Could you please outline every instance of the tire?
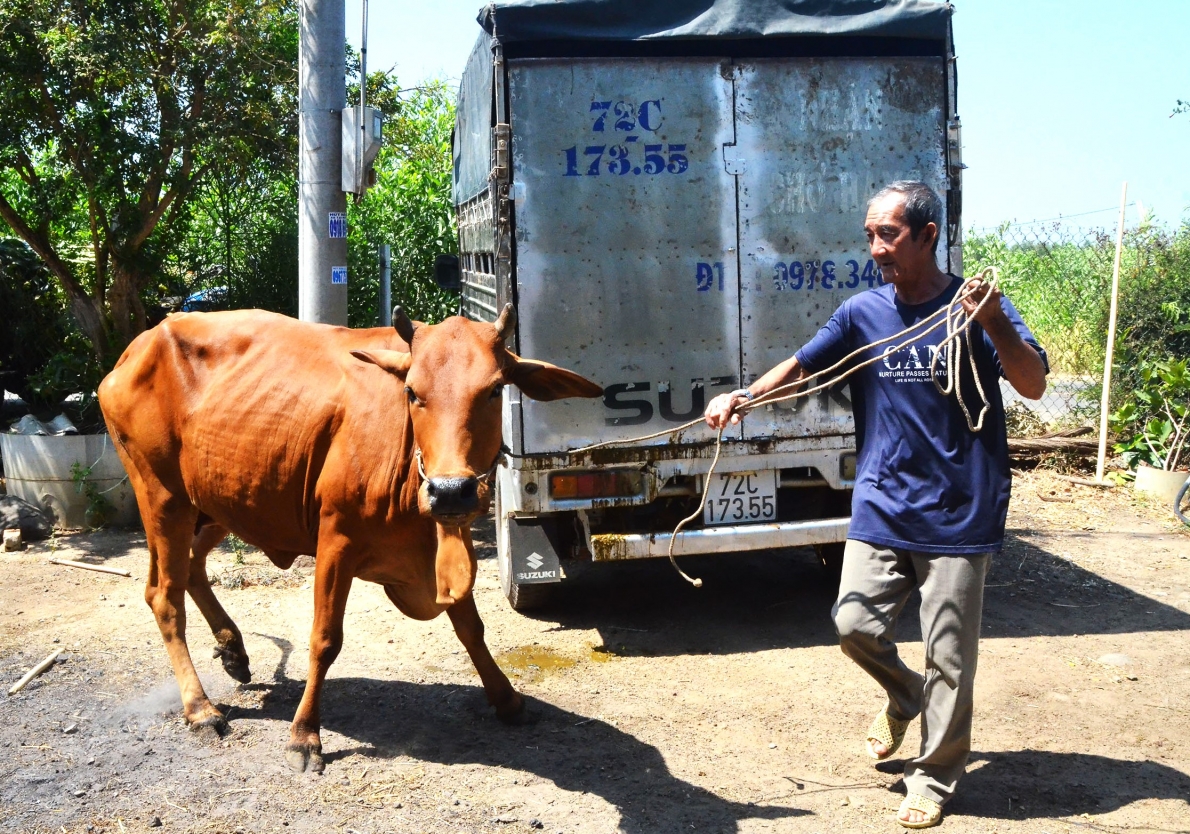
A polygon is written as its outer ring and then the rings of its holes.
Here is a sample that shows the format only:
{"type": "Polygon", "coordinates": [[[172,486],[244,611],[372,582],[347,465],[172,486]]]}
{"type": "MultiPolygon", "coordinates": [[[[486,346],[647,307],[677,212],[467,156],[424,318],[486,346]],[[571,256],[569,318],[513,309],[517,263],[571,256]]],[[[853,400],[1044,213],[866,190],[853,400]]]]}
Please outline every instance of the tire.
{"type": "Polygon", "coordinates": [[[839,586],[841,579],[845,542],[835,542],[815,545],[815,550],[825,575],[835,589],[839,586]]]}
{"type": "Polygon", "coordinates": [[[558,583],[542,583],[526,584],[518,583],[514,580],[509,539],[509,522],[502,509],[501,490],[498,482],[495,497],[497,560],[498,571],[501,588],[511,607],[518,612],[539,609],[547,606],[554,596],[558,583]]]}

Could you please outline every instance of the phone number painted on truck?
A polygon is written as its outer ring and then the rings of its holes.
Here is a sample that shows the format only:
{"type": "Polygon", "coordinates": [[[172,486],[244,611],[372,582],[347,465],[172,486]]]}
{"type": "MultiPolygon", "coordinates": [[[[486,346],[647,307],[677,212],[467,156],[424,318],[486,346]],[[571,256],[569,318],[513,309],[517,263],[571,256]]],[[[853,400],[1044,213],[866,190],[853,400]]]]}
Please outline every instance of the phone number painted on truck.
{"type": "MultiPolygon", "coordinates": [[[[778,291],[856,289],[863,283],[868,289],[885,283],[881,271],[872,258],[861,268],[859,260],[849,259],[841,262],[846,274],[838,274],[839,263],[835,260],[810,259],[805,261],[794,260],[777,262],[774,266],[772,276],[774,288],[778,291]]],[[[725,266],[723,262],[698,262],[695,268],[696,290],[701,293],[713,290],[724,291],[724,276],[725,266]]]]}

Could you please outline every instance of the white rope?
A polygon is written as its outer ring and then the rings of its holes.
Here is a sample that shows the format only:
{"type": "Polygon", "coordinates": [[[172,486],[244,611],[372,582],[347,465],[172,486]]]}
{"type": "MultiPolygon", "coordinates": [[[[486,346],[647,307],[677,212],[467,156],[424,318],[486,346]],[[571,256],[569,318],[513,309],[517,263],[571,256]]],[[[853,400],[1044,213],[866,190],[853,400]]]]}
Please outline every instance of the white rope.
{"type": "MultiPolygon", "coordinates": [[[[762,406],[804,397],[836,385],[858,371],[909,345],[941,327],[946,327],[946,333],[931,361],[931,380],[941,395],[948,396],[953,392],[972,432],[980,431],[990,406],[978,369],[970,340],[970,329],[975,317],[993,296],[993,290],[999,285],[999,273],[997,267],[988,267],[973,279],[981,283],[976,286],[962,285],[947,305],[929,316],[890,336],[860,347],[827,368],[776,388],[736,408],[735,413],[744,414],[762,406]],[[977,419],[973,420],[963,397],[959,377],[961,366],[962,344],[966,340],[969,365],[982,405],[977,419]],[[907,337],[889,351],[877,354],[851,367],[828,381],[809,388],[799,388],[809,380],[822,378],[842,367],[860,354],[903,338],[907,337]],[[962,302],[982,289],[987,291],[970,315],[962,307],[962,302]],[[946,383],[941,385],[936,378],[937,361],[942,352],[946,353],[946,383]],[[925,330],[920,329],[931,322],[935,322],[925,330]],[[798,388],[780,396],[773,395],[798,388]]],[[[723,431],[721,427],[716,437],[714,458],[704,478],[704,489],[698,509],[679,523],[671,535],[668,548],[668,557],[675,570],[696,588],[702,587],[702,579],[688,576],[677,564],[673,552],[678,533],[702,512],[710,486],[711,479],[720,457],[723,431]]],[[[569,451],[567,455],[576,456],[602,447],[634,443],[680,432],[704,422],[704,418],[698,418],[678,427],[633,438],[605,441],[569,451]]]]}

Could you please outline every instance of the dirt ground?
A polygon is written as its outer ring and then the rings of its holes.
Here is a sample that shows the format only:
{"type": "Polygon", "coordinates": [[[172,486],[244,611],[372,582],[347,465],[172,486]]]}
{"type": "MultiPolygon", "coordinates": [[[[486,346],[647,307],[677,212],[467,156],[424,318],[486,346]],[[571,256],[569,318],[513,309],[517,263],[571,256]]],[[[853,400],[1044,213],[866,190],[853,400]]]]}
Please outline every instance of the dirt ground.
{"type": "MultiPolygon", "coordinates": [[[[323,703],[325,774],[295,775],[283,763],[282,749],[304,681],[312,602],[308,568],[280,573],[251,551],[241,567],[230,549],[211,554],[221,600],[245,633],[255,679],[237,686],[209,656],[214,640],[191,606],[190,646],[207,690],[230,717],[232,732],[219,742],[189,733],[178,715],[179,697],[157,629],[142,596],[147,557],[142,534],[111,532],[72,535],[0,556],[0,676],[7,687],[55,647],[67,650],[54,668],[0,706],[0,828],[5,831],[84,832],[515,832],[895,832],[904,756],[874,769],[861,751],[863,731],[882,704],[880,693],[839,651],[829,618],[833,592],[807,551],[685,560],[704,588],[691,589],[663,562],[600,566],[563,588],[557,606],[533,617],[511,612],[498,588],[490,522],[476,532],[484,543],[476,596],[493,652],[531,702],[536,724],[506,728],[488,711],[472,667],[445,617],[425,624],[402,618],[377,586],[357,582],[347,610],[345,647],[330,674],[323,703]],[[132,580],[50,565],[50,554],[126,568],[132,580]]],[[[942,825],[948,832],[1190,831],[1190,531],[1125,490],[1097,491],[1040,472],[1016,476],[1008,543],[989,578],[971,764],[942,825]]],[[[921,667],[920,635],[911,603],[899,635],[905,658],[921,667]]]]}

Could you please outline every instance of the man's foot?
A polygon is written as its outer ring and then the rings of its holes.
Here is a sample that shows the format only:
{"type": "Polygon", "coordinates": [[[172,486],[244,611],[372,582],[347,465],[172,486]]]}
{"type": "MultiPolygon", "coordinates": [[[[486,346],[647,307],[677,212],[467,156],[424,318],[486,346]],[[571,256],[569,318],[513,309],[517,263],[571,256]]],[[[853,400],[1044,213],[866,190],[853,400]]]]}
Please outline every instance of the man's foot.
{"type": "Polygon", "coordinates": [[[901,720],[889,716],[886,707],[874,720],[867,733],[866,742],[869,756],[878,761],[886,760],[900,747],[911,720],[901,720]]]}
{"type": "Polygon", "coordinates": [[[942,813],[942,808],[940,804],[930,798],[914,793],[909,793],[900,806],[897,819],[900,824],[906,828],[917,829],[932,827],[940,824],[942,813]]]}

